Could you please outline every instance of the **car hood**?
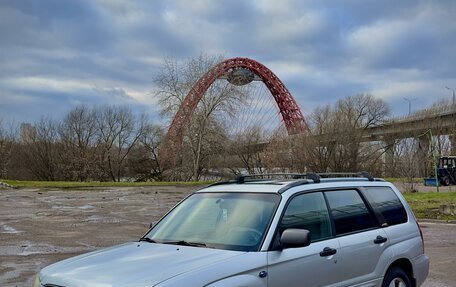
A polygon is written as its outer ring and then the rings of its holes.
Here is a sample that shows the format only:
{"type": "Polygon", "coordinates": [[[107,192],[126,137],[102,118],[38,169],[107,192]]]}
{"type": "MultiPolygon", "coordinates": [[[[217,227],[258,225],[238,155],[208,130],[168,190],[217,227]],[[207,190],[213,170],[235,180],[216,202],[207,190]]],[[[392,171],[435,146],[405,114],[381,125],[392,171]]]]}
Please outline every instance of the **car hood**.
{"type": "Polygon", "coordinates": [[[40,273],[42,284],[51,284],[68,287],[89,287],[142,286],[153,286],[163,281],[186,272],[198,269],[211,264],[244,254],[245,252],[218,250],[214,249],[142,242],[133,242],[81,255],[51,265],[43,269],[40,273]]]}

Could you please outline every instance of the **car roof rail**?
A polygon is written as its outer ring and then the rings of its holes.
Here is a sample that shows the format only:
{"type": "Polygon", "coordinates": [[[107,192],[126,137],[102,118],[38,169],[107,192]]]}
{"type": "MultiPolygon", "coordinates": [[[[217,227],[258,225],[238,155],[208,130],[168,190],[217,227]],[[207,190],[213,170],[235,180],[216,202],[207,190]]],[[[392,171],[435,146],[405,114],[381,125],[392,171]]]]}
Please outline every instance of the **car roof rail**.
{"type": "Polygon", "coordinates": [[[308,179],[313,180],[314,183],[319,183],[320,181],[320,177],[318,174],[311,172],[307,173],[276,173],[258,174],[244,175],[238,176],[235,182],[239,184],[245,183],[248,182],[253,182],[270,181],[276,179],[285,179],[283,180],[289,179],[293,180],[302,179],[308,179]]]}
{"type": "Polygon", "coordinates": [[[269,182],[282,179],[283,180],[297,180],[296,183],[298,185],[306,183],[320,183],[322,178],[330,178],[335,179],[340,178],[341,181],[344,178],[364,178],[370,181],[383,181],[383,180],[374,178],[371,174],[365,171],[360,172],[345,172],[323,173],[307,172],[309,173],[270,173],[262,174],[240,175],[234,180],[223,181],[214,183],[208,186],[212,186],[228,184],[235,184],[254,183],[269,182]],[[312,182],[306,181],[308,180],[312,180],[312,182]]]}
{"type": "Polygon", "coordinates": [[[347,177],[352,178],[356,177],[361,178],[365,178],[369,180],[367,181],[374,181],[376,180],[370,173],[365,171],[360,171],[362,172],[344,172],[324,173],[319,173],[319,175],[323,178],[330,178],[347,177]]]}
{"type": "Polygon", "coordinates": [[[309,180],[310,179],[314,181],[314,183],[319,183],[321,182],[321,178],[319,174],[311,172],[307,173],[306,172],[306,176],[309,180]]]}

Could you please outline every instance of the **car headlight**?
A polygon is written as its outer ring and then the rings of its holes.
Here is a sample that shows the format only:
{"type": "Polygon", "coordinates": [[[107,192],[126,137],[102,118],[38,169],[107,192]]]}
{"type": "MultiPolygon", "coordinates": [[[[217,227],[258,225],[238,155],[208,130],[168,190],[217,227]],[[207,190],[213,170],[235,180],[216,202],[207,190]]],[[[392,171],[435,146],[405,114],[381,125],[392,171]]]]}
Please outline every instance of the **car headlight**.
{"type": "Polygon", "coordinates": [[[39,275],[40,274],[36,274],[33,285],[33,287],[41,287],[42,285],[41,286],[41,281],[39,275]]]}

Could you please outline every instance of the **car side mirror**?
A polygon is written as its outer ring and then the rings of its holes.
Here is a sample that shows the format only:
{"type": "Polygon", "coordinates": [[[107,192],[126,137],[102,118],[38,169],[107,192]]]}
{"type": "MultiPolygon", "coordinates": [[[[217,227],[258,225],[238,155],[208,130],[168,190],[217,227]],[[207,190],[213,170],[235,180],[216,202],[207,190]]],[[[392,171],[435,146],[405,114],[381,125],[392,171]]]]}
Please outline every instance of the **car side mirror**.
{"type": "Polygon", "coordinates": [[[281,249],[292,248],[304,247],[309,245],[310,243],[310,231],[305,229],[297,229],[291,228],[283,231],[281,236],[280,239],[280,245],[281,249]]]}

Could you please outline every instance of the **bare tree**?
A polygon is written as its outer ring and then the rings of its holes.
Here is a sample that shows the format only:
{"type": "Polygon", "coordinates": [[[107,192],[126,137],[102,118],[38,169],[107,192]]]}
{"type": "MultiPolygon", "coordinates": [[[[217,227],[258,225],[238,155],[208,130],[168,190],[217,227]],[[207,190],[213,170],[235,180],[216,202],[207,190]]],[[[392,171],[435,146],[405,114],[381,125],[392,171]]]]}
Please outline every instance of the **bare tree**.
{"type": "Polygon", "coordinates": [[[128,161],[128,166],[136,180],[137,181],[157,180],[161,180],[163,171],[159,159],[159,148],[164,137],[164,131],[162,127],[156,126],[151,124],[147,124],[144,129],[144,131],[131,151],[128,161]]]}
{"type": "Polygon", "coordinates": [[[368,128],[378,125],[384,122],[390,111],[388,105],[382,100],[367,94],[354,95],[338,101],[335,108],[335,115],[340,124],[338,132],[335,136],[337,136],[337,142],[341,144],[336,144],[334,170],[339,171],[355,171],[359,170],[359,164],[368,158],[372,152],[376,153],[380,151],[382,147],[375,148],[375,146],[370,146],[362,140],[365,135],[368,128]]]}
{"type": "MultiPolygon", "coordinates": [[[[235,136],[230,145],[229,150],[229,155],[233,156],[234,154],[240,161],[240,166],[244,169],[250,174],[256,174],[263,173],[264,169],[262,150],[263,146],[267,145],[268,139],[263,135],[263,131],[260,126],[254,126],[235,136]]],[[[237,170],[233,170],[235,174],[240,172],[237,170]]]]}
{"type": "MultiPolygon", "coordinates": [[[[234,116],[239,102],[242,102],[245,96],[240,89],[224,81],[217,81],[211,85],[198,105],[196,110],[192,116],[184,133],[184,145],[183,152],[185,155],[185,144],[191,151],[191,168],[188,172],[194,180],[198,180],[204,167],[204,157],[211,152],[206,150],[212,146],[204,144],[216,140],[221,135],[221,131],[212,129],[221,127],[220,120],[227,116],[234,116]],[[215,138],[207,138],[210,134],[215,136],[215,138]]],[[[200,54],[199,57],[191,59],[183,63],[170,59],[166,59],[163,67],[158,75],[153,79],[159,90],[154,94],[158,97],[162,114],[169,117],[174,116],[186,96],[196,81],[214,66],[224,59],[220,56],[209,56],[205,54],[200,54]]]]}
{"type": "Polygon", "coordinates": [[[394,154],[397,159],[398,163],[396,166],[397,167],[399,176],[403,179],[404,189],[407,192],[416,192],[416,184],[415,179],[419,174],[419,167],[423,164],[417,158],[418,143],[415,139],[411,138],[396,141],[395,146],[394,154]]]}
{"type": "Polygon", "coordinates": [[[279,137],[271,142],[267,155],[269,168],[273,166],[295,171],[304,172],[309,170],[320,172],[354,171],[363,170],[381,170],[381,160],[384,149],[383,144],[365,142],[363,138],[369,128],[382,123],[390,111],[385,102],[375,98],[371,95],[362,94],[345,98],[338,101],[333,108],[328,105],[317,109],[307,118],[310,129],[309,133],[305,135],[286,137],[279,137]]]}
{"type": "Polygon", "coordinates": [[[169,117],[173,117],[188,93],[196,81],[214,66],[223,60],[223,56],[209,56],[206,54],[202,53],[196,58],[191,58],[184,62],[180,62],[172,58],[165,58],[162,66],[159,72],[153,77],[154,84],[158,87],[154,94],[158,98],[161,109],[161,115],[169,117]]]}
{"type": "Polygon", "coordinates": [[[336,148],[338,141],[338,134],[341,130],[340,126],[340,122],[337,117],[336,114],[329,105],[321,107],[317,107],[312,113],[309,118],[309,124],[311,128],[309,136],[305,139],[305,143],[302,144],[302,148],[306,154],[307,164],[311,171],[328,172],[334,167],[336,148]]]}
{"type": "Polygon", "coordinates": [[[266,147],[265,151],[263,153],[263,159],[264,165],[268,172],[284,172],[294,170],[293,167],[292,150],[290,145],[293,141],[289,137],[286,131],[280,129],[274,134],[269,138],[269,142],[266,147]]]}
{"type": "Polygon", "coordinates": [[[67,164],[64,165],[65,178],[70,180],[85,181],[89,178],[95,161],[93,148],[95,145],[95,112],[83,104],[76,107],[68,113],[59,128],[59,135],[65,152],[62,155],[62,161],[67,164]]]}
{"type": "Polygon", "coordinates": [[[40,180],[53,181],[59,179],[61,175],[60,170],[61,165],[60,160],[61,150],[59,142],[58,127],[58,123],[51,119],[43,117],[33,126],[34,134],[22,143],[22,148],[25,156],[26,166],[30,171],[33,174],[40,180]]]}
{"type": "Polygon", "coordinates": [[[147,119],[145,115],[135,118],[130,109],[124,106],[104,106],[96,110],[96,123],[95,127],[97,134],[98,163],[102,174],[101,179],[108,177],[113,181],[120,181],[125,161],[127,157],[141,136],[143,136],[148,124],[147,119]]]}

